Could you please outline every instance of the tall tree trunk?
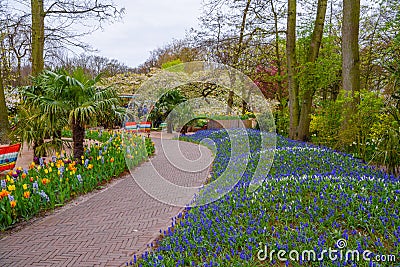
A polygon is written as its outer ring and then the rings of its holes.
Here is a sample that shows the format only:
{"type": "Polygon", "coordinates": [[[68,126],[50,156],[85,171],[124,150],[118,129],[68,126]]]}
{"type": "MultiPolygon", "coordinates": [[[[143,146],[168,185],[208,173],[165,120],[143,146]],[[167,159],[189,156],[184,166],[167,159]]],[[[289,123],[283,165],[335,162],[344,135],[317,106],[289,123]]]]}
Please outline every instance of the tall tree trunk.
{"type": "MultiPolygon", "coordinates": [[[[311,40],[310,45],[307,61],[313,63],[317,60],[322,40],[325,18],[327,7],[327,0],[318,0],[317,14],[311,40]]],[[[299,119],[299,123],[297,131],[297,139],[304,141],[309,141],[310,137],[309,126],[310,128],[312,102],[316,90],[316,86],[312,88],[304,88],[304,92],[301,106],[301,110],[299,119]]]]}
{"type": "Polygon", "coordinates": [[[9,144],[9,140],[10,141],[8,136],[9,132],[8,111],[6,106],[4,90],[3,82],[3,78],[1,72],[1,68],[0,70],[0,144],[9,144]]]}
{"type": "Polygon", "coordinates": [[[299,104],[298,100],[299,92],[298,86],[297,73],[296,40],[296,0],[288,0],[288,10],[287,25],[286,48],[287,58],[288,80],[289,102],[290,121],[289,130],[289,138],[293,139],[297,139],[297,130],[299,118],[299,104]]]}
{"type": "Polygon", "coordinates": [[[231,89],[228,94],[227,105],[227,109],[226,113],[229,114],[233,113],[232,112],[233,104],[233,99],[234,93],[231,89]]]}
{"type": "MultiPolygon", "coordinates": [[[[247,0],[246,5],[243,12],[242,20],[240,29],[239,38],[237,45],[237,49],[235,50],[235,54],[233,60],[233,67],[237,69],[239,61],[243,48],[244,32],[245,32],[247,17],[250,6],[252,0],[247,0]]],[[[232,111],[233,103],[233,99],[234,93],[233,91],[229,91],[227,103],[228,103],[227,110],[228,115],[232,111]]],[[[243,103],[243,109],[247,109],[245,108],[243,103]]],[[[244,103],[244,101],[241,102],[244,103]]]]}
{"type": "Polygon", "coordinates": [[[44,19],[45,15],[44,10],[43,0],[31,0],[32,25],[32,54],[31,58],[32,62],[32,75],[35,76],[39,74],[44,68],[44,19]]]}
{"type": "Polygon", "coordinates": [[[80,121],[81,120],[77,120],[73,119],[72,126],[73,149],[73,152],[74,158],[78,159],[78,163],[80,159],[84,154],[84,145],[83,147],[85,133],[85,129],[80,121]]]}
{"type": "Polygon", "coordinates": [[[360,89],[360,70],[359,47],[358,39],[359,37],[359,30],[360,8],[360,0],[343,0],[343,15],[342,38],[342,83],[343,87],[347,92],[351,92],[353,97],[360,89]]]}
{"type": "Polygon", "coordinates": [[[270,1],[270,2],[273,15],[274,19],[275,42],[274,44],[277,67],[277,72],[279,77],[277,81],[277,99],[279,102],[279,108],[280,112],[283,109],[282,100],[283,87],[281,78],[280,77],[282,74],[282,65],[280,53],[279,42],[280,37],[279,36],[278,14],[275,9],[273,0],[270,1]]]}
{"type": "Polygon", "coordinates": [[[168,120],[167,123],[167,133],[172,133],[173,131],[173,122],[170,120],[168,120]]]}
{"type": "Polygon", "coordinates": [[[342,86],[346,93],[346,96],[352,96],[352,100],[346,104],[345,109],[344,116],[341,127],[341,132],[345,135],[350,133],[354,134],[352,130],[350,132],[351,126],[351,116],[357,112],[356,110],[358,99],[356,92],[360,91],[360,70],[359,47],[358,39],[359,35],[360,1],[361,0],[343,0],[343,15],[342,38],[342,86]]]}
{"type": "Polygon", "coordinates": [[[248,106],[250,94],[250,89],[249,92],[246,92],[246,87],[242,87],[242,115],[245,115],[248,110],[248,106]]]}
{"type": "Polygon", "coordinates": [[[8,112],[5,100],[5,95],[4,91],[5,83],[4,85],[5,77],[6,61],[5,54],[4,39],[5,35],[1,33],[0,40],[0,144],[8,144],[10,140],[9,141],[8,135],[9,131],[8,112]]]}

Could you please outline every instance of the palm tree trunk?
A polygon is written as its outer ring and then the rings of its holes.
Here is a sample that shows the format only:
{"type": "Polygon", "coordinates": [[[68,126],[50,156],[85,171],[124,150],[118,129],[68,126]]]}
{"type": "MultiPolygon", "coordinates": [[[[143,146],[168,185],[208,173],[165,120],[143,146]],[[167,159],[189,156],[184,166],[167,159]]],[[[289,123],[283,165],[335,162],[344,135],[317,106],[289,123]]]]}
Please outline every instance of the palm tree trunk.
{"type": "MultiPolygon", "coordinates": [[[[38,139],[34,141],[33,142],[33,146],[34,158],[36,158],[38,159],[42,157],[46,157],[47,155],[47,153],[40,147],[44,144],[44,140],[42,139],[38,139]]],[[[38,163],[38,160],[34,162],[37,163],[38,163]]]]}
{"type": "Polygon", "coordinates": [[[74,158],[79,159],[83,156],[84,152],[84,145],[83,147],[85,133],[85,129],[80,121],[74,119],[72,123],[72,130],[73,148],[73,152],[74,158]]]}

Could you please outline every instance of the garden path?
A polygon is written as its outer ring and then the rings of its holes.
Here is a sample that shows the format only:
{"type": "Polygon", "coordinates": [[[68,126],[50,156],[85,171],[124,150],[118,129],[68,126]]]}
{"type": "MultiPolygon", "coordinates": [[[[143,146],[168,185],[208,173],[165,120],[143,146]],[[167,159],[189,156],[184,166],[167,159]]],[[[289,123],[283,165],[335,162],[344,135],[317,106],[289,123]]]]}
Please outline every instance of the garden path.
{"type": "MultiPolygon", "coordinates": [[[[133,254],[141,254],[149,243],[159,236],[159,230],[170,226],[171,218],[181,212],[183,208],[168,205],[156,200],[144,192],[132,178],[132,176],[128,174],[112,183],[104,190],[76,200],[51,214],[35,220],[18,231],[14,231],[0,239],[0,266],[122,266],[131,259],[133,254]]],[[[153,167],[166,179],[181,184],[198,186],[205,182],[209,172],[209,167],[197,172],[184,171],[174,166],[161,151],[161,139],[154,138],[157,155],[134,170],[132,174],[138,176],[146,175],[154,171],[153,167]]],[[[212,158],[211,151],[194,144],[172,140],[165,140],[166,135],[162,137],[164,144],[175,145],[179,144],[181,153],[189,159],[199,158],[202,152],[202,158],[212,158]]],[[[182,157],[176,154],[177,159],[182,157]]],[[[200,165],[205,163],[198,161],[200,165]]],[[[168,157],[174,156],[169,153],[168,157]]]]}

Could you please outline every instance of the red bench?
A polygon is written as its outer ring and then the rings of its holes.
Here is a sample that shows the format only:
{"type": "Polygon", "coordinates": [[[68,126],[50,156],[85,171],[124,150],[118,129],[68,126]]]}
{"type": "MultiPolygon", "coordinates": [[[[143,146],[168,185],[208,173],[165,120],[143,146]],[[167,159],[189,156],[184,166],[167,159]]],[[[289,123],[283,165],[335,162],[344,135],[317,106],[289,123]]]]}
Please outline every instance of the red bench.
{"type": "Polygon", "coordinates": [[[126,122],[125,125],[125,129],[128,130],[137,130],[138,127],[136,122],[126,122]]]}
{"type": "Polygon", "coordinates": [[[151,129],[151,122],[146,121],[144,122],[140,122],[139,126],[139,130],[140,132],[144,132],[149,133],[151,129]]]}
{"type": "Polygon", "coordinates": [[[15,167],[18,155],[21,145],[22,144],[13,144],[15,145],[5,146],[0,146],[0,172],[13,169],[15,167]]]}

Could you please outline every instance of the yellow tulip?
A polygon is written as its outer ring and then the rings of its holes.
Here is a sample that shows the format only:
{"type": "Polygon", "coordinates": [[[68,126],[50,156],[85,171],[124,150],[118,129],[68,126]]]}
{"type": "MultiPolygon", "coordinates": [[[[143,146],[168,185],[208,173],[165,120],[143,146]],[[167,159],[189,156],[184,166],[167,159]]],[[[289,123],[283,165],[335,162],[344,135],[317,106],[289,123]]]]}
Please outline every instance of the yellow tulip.
{"type": "Polygon", "coordinates": [[[8,191],[12,191],[15,190],[15,185],[9,185],[8,187],[8,191]]]}

